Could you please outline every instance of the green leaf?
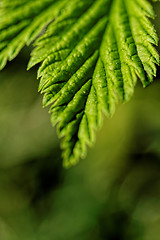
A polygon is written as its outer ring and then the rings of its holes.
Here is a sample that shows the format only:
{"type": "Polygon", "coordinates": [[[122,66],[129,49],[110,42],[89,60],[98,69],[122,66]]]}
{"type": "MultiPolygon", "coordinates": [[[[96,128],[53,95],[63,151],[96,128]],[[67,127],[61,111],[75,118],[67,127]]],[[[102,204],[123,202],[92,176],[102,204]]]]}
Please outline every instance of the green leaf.
{"type": "Polygon", "coordinates": [[[35,1],[24,1],[14,0],[11,6],[8,0],[3,0],[4,6],[2,9],[2,19],[4,18],[0,27],[1,31],[0,36],[3,51],[0,53],[1,63],[1,69],[5,64],[8,59],[12,59],[24,45],[26,43],[31,43],[46,25],[46,31],[35,41],[35,48],[32,53],[28,69],[41,62],[38,72],[38,78],[40,78],[39,91],[44,94],[43,105],[45,107],[50,105],[51,121],[53,125],[58,124],[58,135],[63,138],[62,143],[64,165],[68,167],[77,163],[79,159],[86,157],[86,145],[91,146],[95,141],[95,130],[101,126],[102,122],[102,111],[108,116],[112,116],[115,110],[115,106],[118,101],[124,102],[128,101],[132,97],[137,79],[139,79],[144,87],[153,81],[153,77],[156,76],[156,64],[159,64],[159,55],[153,45],[158,45],[158,38],[154,27],[149,18],[154,19],[154,12],[150,3],[146,0],[79,0],[47,1],[43,0],[35,1]],[[10,12],[11,17],[7,19],[6,14],[10,12]]]}
{"type": "Polygon", "coordinates": [[[51,21],[59,14],[62,8],[66,4],[67,0],[56,1],[58,0],[15,0],[11,1],[7,0],[1,0],[0,7],[0,71],[7,64],[7,60],[11,60],[17,56],[20,51],[26,44],[29,45],[41,32],[47,25],[51,21]]]}

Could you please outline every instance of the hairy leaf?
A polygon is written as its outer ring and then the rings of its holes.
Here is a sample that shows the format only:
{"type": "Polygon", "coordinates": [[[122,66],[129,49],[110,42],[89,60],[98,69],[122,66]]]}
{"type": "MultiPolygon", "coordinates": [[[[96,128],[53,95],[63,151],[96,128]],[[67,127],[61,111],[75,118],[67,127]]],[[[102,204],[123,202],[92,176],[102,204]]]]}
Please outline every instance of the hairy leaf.
{"type": "Polygon", "coordinates": [[[95,130],[101,126],[102,120],[102,111],[108,116],[112,116],[115,110],[115,106],[118,101],[125,102],[132,97],[137,79],[139,79],[144,87],[148,85],[156,74],[156,65],[159,64],[159,56],[153,45],[158,45],[158,38],[154,27],[149,18],[154,19],[154,12],[152,7],[148,0],[56,0],[37,0],[33,1],[23,0],[14,0],[11,4],[9,0],[2,0],[1,12],[0,35],[0,67],[3,68],[6,63],[7,59],[12,60],[25,44],[29,44],[41,33],[34,44],[35,48],[31,54],[31,58],[28,67],[28,69],[41,62],[38,72],[38,78],[40,78],[39,91],[44,94],[43,105],[45,107],[50,105],[51,121],[53,125],[58,124],[58,135],[63,138],[62,143],[64,163],[66,167],[76,164],[80,157],[84,158],[86,154],[86,145],[91,146],[95,140],[95,130]],[[42,32],[45,26],[46,31],[42,32]]]}

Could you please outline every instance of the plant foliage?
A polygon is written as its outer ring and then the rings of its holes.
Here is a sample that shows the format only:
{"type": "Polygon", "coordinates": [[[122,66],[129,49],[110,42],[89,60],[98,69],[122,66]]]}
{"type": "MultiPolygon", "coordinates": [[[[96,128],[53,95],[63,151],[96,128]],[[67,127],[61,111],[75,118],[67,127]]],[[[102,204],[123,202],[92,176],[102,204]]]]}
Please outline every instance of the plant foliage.
{"type": "Polygon", "coordinates": [[[115,106],[118,101],[124,102],[128,101],[132,97],[137,79],[141,81],[144,88],[151,82],[156,74],[156,67],[159,63],[159,56],[153,45],[158,45],[158,38],[154,27],[149,18],[154,19],[154,12],[151,3],[147,0],[33,0],[1,0],[0,7],[0,70],[4,67],[8,60],[12,60],[26,44],[29,45],[34,41],[34,49],[31,54],[31,58],[28,65],[28,69],[39,63],[41,64],[38,71],[38,77],[40,80],[39,91],[44,94],[43,105],[45,107],[50,105],[51,121],[53,125],[58,124],[58,133],[60,137],[63,137],[62,144],[64,163],[66,167],[73,165],[78,162],[79,158],[84,158],[86,154],[86,145],[91,146],[95,140],[95,130],[101,126],[102,120],[102,111],[108,116],[112,116],[115,110],[115,106]]]}

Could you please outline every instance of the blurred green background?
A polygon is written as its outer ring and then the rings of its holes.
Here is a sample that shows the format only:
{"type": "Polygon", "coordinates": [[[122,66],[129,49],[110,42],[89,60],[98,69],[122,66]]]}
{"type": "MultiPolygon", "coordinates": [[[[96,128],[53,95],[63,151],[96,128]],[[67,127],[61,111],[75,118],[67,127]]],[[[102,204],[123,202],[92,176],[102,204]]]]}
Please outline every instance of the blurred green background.
{"type": "MultiPolygon", "coordinates": [[[[144,90],[138,82],[133,99],[130,103],[117,106],[117,111],[112,119],[104,119],[103,127],[97,134],[97,140],[95,145],[92,149],[88,149],[87,159],[81,161],[78,165],[68,170],[62,169],[61,151],[59,147],[60,143],[56,134],[56,129],[51,127],[48,110],[41,107],[42,97],[37,93],[38,85],[36,78],[36,68],[28,72],[26,70],[30,49],[25,48],[15,60],[10,63],[0,74],[0,240],[104,240],[160,240],[160,234],[160,69],[158,69],[158,75],[153,84],[144,90]]],[[[160,16],[160,4],[156,2],[155,7],[157,17],[155,24],[160,37],[160,16]]]]}

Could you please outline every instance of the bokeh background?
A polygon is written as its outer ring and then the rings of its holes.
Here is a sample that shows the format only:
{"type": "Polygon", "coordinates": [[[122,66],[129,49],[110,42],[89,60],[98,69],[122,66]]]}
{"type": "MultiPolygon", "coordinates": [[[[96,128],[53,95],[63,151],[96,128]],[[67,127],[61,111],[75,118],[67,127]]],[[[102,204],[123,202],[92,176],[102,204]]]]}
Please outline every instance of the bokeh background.
{"type": "MultiPolygon", "coordinates": [[[[87,158],[71,169],[65,170],[62,165],[60,142],[56,134],[56,129],[51,126],[47,109],[42,109],[42,97],[37,93],[38,85],[36,78],[36,68],[27,72],[26,68],[31,48],[25,48],[15,60],[8,64],[6,68],[0,73],[0,240],[7,240],[129,240],[160,240],[160,234],[160,68],[155,82],[145,89],[138,83],[132,100],[128,104],[118,105],[116,113],[112,119],[104,119],[103,127],[98,131],[96,144],[92,149],[88,149],[87,158]]],[[[157,18],[154,23],[160,37],[160,3],[154,3],[157,18]]]]}

